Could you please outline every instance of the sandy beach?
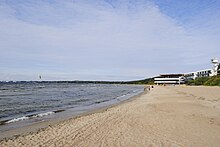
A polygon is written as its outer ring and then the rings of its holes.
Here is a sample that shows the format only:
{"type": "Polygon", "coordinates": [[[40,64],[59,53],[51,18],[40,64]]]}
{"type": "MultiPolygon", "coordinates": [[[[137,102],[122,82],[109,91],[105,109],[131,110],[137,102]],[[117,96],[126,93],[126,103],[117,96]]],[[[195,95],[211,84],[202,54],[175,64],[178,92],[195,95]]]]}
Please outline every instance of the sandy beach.
{"type": "Polygon", "coordinates": [[[67,146],[113,146],[111,147],[120,146],[129,147],[154,146],[158,147],[175,146],[182,146],[215,147],[220,145],[220,87],[206,87],[168,86],[165,87],[157,86],[155,88],[135,99],[101,111],[84,116],[70,119],[48,127],[37,132],[31,133],[11,139],[0,141],[0,147],[7,146],[67,146]]]}

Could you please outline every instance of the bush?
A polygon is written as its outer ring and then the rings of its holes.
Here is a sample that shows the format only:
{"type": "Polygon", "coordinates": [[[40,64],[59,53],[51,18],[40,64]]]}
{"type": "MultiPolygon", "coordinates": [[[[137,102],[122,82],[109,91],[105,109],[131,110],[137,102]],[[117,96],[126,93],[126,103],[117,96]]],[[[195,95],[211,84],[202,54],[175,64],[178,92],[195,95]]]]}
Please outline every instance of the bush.
{"type": "Polygon", "coordinates": [[[187,83],[185,84],[190,85],[198,85],[213,86],[220,86],[220,76],[215,76],[211,77],[203,77],[197,78],[194,80],[187,81],[187,83]]]}
{"type": "Polygon", "coordinates": [[[206,81],[204,85],[211,86],[220,86],[220,76],[212,76],[214,77],[210,77],[209,80],[206,81]]]}
{"type": "Polygon", "coordinates": [[[209,77],[199,77],[201,78],[196,78],[194,81],[196,86],[197,85],[204,85],[207,80],[208,82],[209,77]]]}

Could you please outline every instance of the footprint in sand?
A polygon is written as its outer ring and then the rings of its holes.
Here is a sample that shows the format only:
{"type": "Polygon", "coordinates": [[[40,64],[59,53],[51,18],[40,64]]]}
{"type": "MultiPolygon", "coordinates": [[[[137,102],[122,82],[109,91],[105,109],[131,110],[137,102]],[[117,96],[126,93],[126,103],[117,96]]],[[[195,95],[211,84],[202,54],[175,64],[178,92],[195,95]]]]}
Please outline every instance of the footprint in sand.
{"type": "Polygon", "coordinates": [[[210,124],[214,124],[214,118],[211,118],[209,121],[210,124]]]}
{"type": "Polygon", "coordinates": [[[205,100],[205,98],[201,97],[197,98],[200,100],[205,100]]]}

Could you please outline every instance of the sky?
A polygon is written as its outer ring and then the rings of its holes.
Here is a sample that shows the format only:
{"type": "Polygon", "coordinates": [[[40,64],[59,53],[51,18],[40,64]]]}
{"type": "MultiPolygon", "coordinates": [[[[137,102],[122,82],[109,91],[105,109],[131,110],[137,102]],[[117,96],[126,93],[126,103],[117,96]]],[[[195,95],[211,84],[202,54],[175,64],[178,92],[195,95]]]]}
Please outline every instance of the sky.
{"type": "Polygon", "coordinates": [[[220,0],[15,0],[0,0],[0,81],[7,80],[39,80],[39,75],[41,75],[43,80],[97,80],[122,81],[142,79],[152,77],[164,73],[185,73],[203,69],[213,68],[210,59],[217,56],[220,60],[220,0]]]}

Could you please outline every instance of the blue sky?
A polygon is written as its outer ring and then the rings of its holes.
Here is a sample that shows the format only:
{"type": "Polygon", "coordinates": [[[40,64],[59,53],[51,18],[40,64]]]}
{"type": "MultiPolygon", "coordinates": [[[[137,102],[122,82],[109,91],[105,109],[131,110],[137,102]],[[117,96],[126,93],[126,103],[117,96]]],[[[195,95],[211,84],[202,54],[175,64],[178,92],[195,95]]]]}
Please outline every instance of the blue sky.
{"type": "Polygon", "coordinates": [[[43,80],[130,80],[146,78],[163,73],[182,73],[194,71],[202,69],[211,68],[210,59],[216,57],[220,58],[220,0],[141,0],[137,1],[133,0],[38,0],[0,0],[0,80],[38,80],[38,75],[42,75],[43,80]]]}

